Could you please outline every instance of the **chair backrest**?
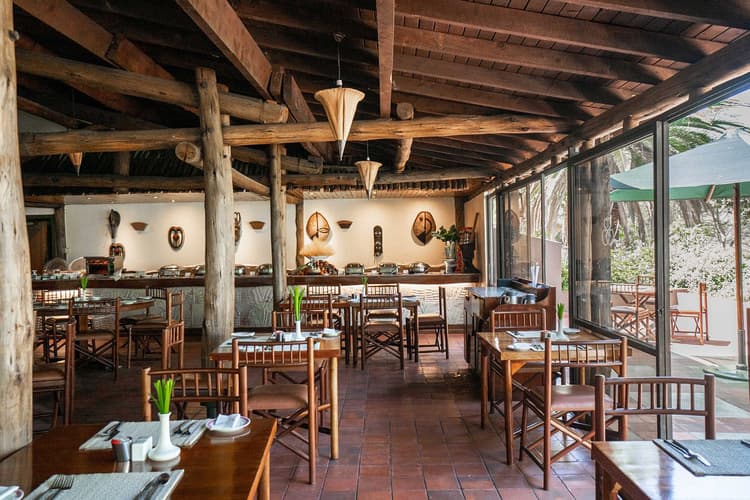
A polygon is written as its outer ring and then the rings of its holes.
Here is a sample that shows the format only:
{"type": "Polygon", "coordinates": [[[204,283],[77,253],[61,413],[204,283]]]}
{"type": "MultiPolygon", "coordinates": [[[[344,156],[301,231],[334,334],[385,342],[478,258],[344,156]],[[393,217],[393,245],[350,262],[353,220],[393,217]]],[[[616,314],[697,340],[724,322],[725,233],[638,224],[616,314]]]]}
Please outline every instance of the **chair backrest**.
{"type": "Polygon", "coordinates": [[[360,322],[362,326],[366,325],[370,318],[370,313],[382,318],[383,313],[389,313],[390,316],[397,320],[399,324],[403,324],[402,296],[400,292],[395,294],[360,295],[359,300],[360,322]]]}
{"type": "Polygon", "coordinates": [[[180,369],[184,368],[184,351],[185,333],[184,322],[174,322],[162,330],[162,340],[161,338],[162,349],[161,370],[167,370],[172,368],[171,362],[173,351],[177,356],[177,364],[176,368],[180,369]]]}
{"type": "Polygon", "coordinates": [[[170,323],[175,322],[180,322],[184,321],[184,293],[181,291],[170,291],[168,295],[166,314],[167,321],[170,323]]]}
{"type": "MultiPolygon", "coordinates": [[[[614,418],[623,418],[630,415],[678,415],[703,417],[705,422],[705,439],[716,439],[715,422],[715,380],[713,374],[705,374],[703,378],[669,377],[664,376],[646,377],[618,377],[608,378],[598,374],[595,381],[596,405],[594,421],[596,432],[596,440],[602,441],[606,440],[606,427],[614,418]],[[608,387],[612,389],[608,400],[606,396],[608,387]]],[[[627,424],[621,419],[619,431],[622,439],[627,439],[627,424]]]]}
{"type": "Polygon", "coordinates": [[[541,307],[534,305],[516,305],[511,310],[500,308],[492,311],[490,323],[492,332],[507,330],[540,330],[545,329],[546,321],[546,311],[541,307]]]}
{"type": "Polygon", "coordinates": [[[447,302],[446,287],[442,286],[438,286],[438,297],[439,313],[440,317],[447,320],[447,302]]]}
{"type": "MultiPolygon", "coordinates": [[[[309,309],[301,308],[300,320],[302,329],[307,330],[317,330],[328,327],[329,309],[309,309]]],[[[272,327],[273,331],[280,330],[293,330],[295,327],[294,309],[285,309],[281,311],[273,311],[272,316],[272,327]]]]}
{"type": "Polygon", "coordinates": [[[152,370],[148,367],[142,370],[142,401],[144,420],[148,421],[152,420],[152,403],[151,398],[154,382],[159,379],[165,380],[172,378],[175,382],[171,402],[178,418],[184,416],[185,406],[190,403],[214,402],[227,407],[218,409],[222,412],[247,414],[247,372],[246,367],[223,368],[202,368],[159,370],[152,370]]]}
{"type": "Polygon", "coordinates": [[[588,371],[597,370],[605,368],[617,369],[620,375],[625,376],[627,372],[627,338],[565,341],[553,341],[548,337],[545,341],[545,363],[544,374],[545,400],[550,402],[552,382],[559,371],[566,368],[577,371],[579,383],[585,383],[588,371]]]}
{"type": "Polygon", "coordinates": [[[700,282],[698,287],[699,303],[699,311],[703,314],[707,314],[707,286],[705,282],[700,282]]]}
{"type": "Polygon", "coordinates": [[[613,305],[634,305],[635,301],[638,285],[633,283],[610,283],[610,290],[611,300],[613,305]]]}
{"type": "Polygon", "coordinates": [[[66,301],[72,298],[76,298],[80,296],[80,289],[76,288],[77,289],[57,290],[51,290],[47,289],[35,290],[33,293],[34,301],[41,304],[48,305],[53,305],[62,301],[66,301]]]}
{"type": "Polygon", "coordinates": [[[306,291],[306,296],[324,295],[328,295],[337,296],[341,295],[341,284],[308,284],[306,291]]]}
{"type": "Polygon", "coordinates": [[[113,298],[97,300],[77,300],[73,297],[69,302],[68,312],[70,317],[79,316],[88,316],[89,320],[98,324],[94,326],[98,329],[110,329],[115,333],[119,335],[120,316],[120,298],[113,298]]]}
{"type": "Polygon", "coordinates": [[[394,295],[400,293],[400,288],[399,283],[379,284],[373,284],[367,283],[366,288],[366,295],[394,295]]]}
{"type": "Polygon", "coordinates": [[[234,338],[232,342],[232,354],[233,366],[250,366],[260,368],[273,368],[285,366],[307,366],[309,375],[313,375],[307,380],[314,380],[315,364],[314,357],[315,347],[315,339],[309,336],[306,340],[283,342],[256,342],[234,338]]]}
{"type": "Polygon", "coordinates": [[[655,287],[655,275],[651,274],[647,274],[645,275],[637,275],[636,280],[636,285],[642,286],[655,287]]]}

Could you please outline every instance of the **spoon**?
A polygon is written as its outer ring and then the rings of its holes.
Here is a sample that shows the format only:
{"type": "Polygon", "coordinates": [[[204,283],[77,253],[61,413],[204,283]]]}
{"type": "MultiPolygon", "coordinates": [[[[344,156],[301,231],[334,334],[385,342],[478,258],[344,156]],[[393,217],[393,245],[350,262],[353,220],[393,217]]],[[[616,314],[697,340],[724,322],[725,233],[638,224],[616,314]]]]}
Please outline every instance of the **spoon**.
{"type": "Polygon", "coordinates": [[[153,498],[155,494],[159,487],[167,483],[170,478],[170,474],[165,472],[166,473],[162,473],[147,484],[137,495],[134,500],[147,500],[153,498]]]}

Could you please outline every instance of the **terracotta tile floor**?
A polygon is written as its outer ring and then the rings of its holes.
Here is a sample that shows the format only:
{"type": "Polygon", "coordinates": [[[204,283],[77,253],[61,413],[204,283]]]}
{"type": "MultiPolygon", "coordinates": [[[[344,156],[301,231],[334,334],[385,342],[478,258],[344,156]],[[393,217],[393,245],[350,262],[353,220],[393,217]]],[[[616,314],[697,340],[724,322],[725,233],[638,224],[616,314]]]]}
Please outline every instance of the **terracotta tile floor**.
{"type": "MultiPolygon", "coordinates": [[[[451,335],[451,360],[445,360],[441,354],[423,354],[419,363],[407,362],[403,373],[394,358],[375,356],[365,371],[340,363],[340,460],[330,461],[328,435],[321,435],[319,468],[316,485],[307,485],[307,465],[280,445],[272,449],[272,495],[278,499],[459,499],[594,498],[593,465],[586,450],[575,451],[553,466],[553,481],[550,491],[541,490],[541,470],[528,459],[513,466],[506,466],[501,417],[496,414],[489,416],[492,425],[483,430],[479,426],[478,382],[470,375],[463,357],[462,336],[451,335]]],[[[139,387],[141,361],[131,369],[121,369],[118,381],[113,384],[111,373],[92,368],[82,368],[78,374],[75,423],[105,422],[111,419],[141,419],[139,387]]],[[[747,386],[737,383],[728,389],[722,383],[718,396],[739,397],[740,405],[718,401],[720,436],[748,435],[747,386]]],[[[652,358],[636,355],[631,363],[631,375],[651,370],[652,358]]],[[[200,347],[197,341],[188,342],[187,357],[189,365],[197,366],[200,347]]],[[[631,427],[638,435],[648,435],[655,424],[645,420],[631,422],[631,427]]],[[[679,423],[675,424],[678,432],[690,433],[701,429],[702,423],[679,423]]],[[[681,370],[694,371],[689,363],[679,365],[681,370]]]]}

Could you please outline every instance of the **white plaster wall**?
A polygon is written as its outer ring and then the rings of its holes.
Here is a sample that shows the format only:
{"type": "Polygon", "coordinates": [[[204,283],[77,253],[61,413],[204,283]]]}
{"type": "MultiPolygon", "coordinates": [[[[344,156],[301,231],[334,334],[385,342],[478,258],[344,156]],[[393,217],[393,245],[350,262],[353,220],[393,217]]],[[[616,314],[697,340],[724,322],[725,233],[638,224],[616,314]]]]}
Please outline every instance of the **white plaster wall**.
{"type": "MultiPolygon", "coordinates": [[[[191,265],[204,263],[205,246],[204,211],[202,202],[145,204],[131,203],[88,205],[65,205],[67,254],[71,259],[81,256],[107,255],[110,241],[107,219],[110,210],[117,210],[122,216],[116,239],[126,248],[125,268],[136,270],[153,270],[166,264],[191,265]],[[179,251],[172,250],[167,241],[168,228],[172,226],[181,226],[185,232],[185,243],[179,251]],[[135,221],[145,222],[149,224],[144,232],[137,232],[129,224],[135,221]]],[[[425,210],[431,211],[437,225],[451,226],[455,219],[453,198],[431,198],[426,199],[341,200],[309,200],[305,202],[305,221],[315,211],[322,213],[329,222],[331,229],[330,243],[336,252],[329,260],[341,270],[348,262],[359,262],[368,266],[381,262],[409,263],[420,260],[436,266],[442,263],[443,243],[435,239],[424,246],[411,235],[411,225],[418,212],[425,210]],[[376,261],[373,252],[372,229],[377,224],[383,228],[383,256],[376,261]],[[335,222],[342,219],[353,220],[352,226],[346,230],[340,228],[335,222]]],[[[257,265],[271,262],[269,203],[264,201],[236,202],[235,208],[242,216],[242,236],[236,252],[236,263],[257,265]],[[253,230],[249,224],[252,219],[266,222],[262,230],[253,230]]],[[[287,205],[286,214],[287,239],[287,268],[295,267],[295,237],[294,205],[287,205]]]]}

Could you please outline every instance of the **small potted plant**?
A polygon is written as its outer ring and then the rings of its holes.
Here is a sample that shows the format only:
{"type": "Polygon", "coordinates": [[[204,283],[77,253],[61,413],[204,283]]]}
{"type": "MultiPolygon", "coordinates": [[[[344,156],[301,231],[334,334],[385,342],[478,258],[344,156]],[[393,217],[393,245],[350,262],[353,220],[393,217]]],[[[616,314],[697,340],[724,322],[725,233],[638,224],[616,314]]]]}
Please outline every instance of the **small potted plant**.
{"type": "Polygon", "coordinates": [[[455,225],[451,225],[447,230],[444,226],[440,226],[439,230],[432,233],[433,236],[439,240],[443,241],[445,245],[444,252],[446,269],[446,273],[451,273],[455,267],[456,251],[457,243],[459,239],[459,232],[455,225]]]}
{"type": "Polygon", "coordinates": [[[150,451],[148,455],[150,460],[157,461],[164,461],[171,460],[180,455],[180,448],[171,443],[170,417],[171,415],[170,408],[171,400],[174,384],[174,379],[170,379],[166,380],[158,380],[154,383],[154,387],[156,395],[152,394],[150,399],[154,402],[159,414],[159,422],[160,426],[159,439],[157,446],[150,451]]]}
{"type": "Polygon", "coordinates": [[[366,275],[363,275],[362,278],[362,296],[366,296],[367,288],[367,284],[368,280],[366,275]]]}
{"type": "Polygon", "coordinates": [[[563,328],[563,319],[564,311],[565,307],[563,303],[559,303],[556,305],[557,319],[557,333],[560,338],[564,335],[563,328]]]}
{"type": "Polygon", "coordinates": [[[80,278],[80,296],[81,300],[85,299],[86,297],[86,292],[89,278],[86,274],[82,274],[80,278]]]}
{"type": "Polygon", "coordinates": [[[295,335],[298,340],[302,338],[301,325],[301,308],[302,300],[305,294],[305,288],[301,286],[290,287],[290,293],[292,298],[293,304],[293,309],[295,325],[295,335]]]}

